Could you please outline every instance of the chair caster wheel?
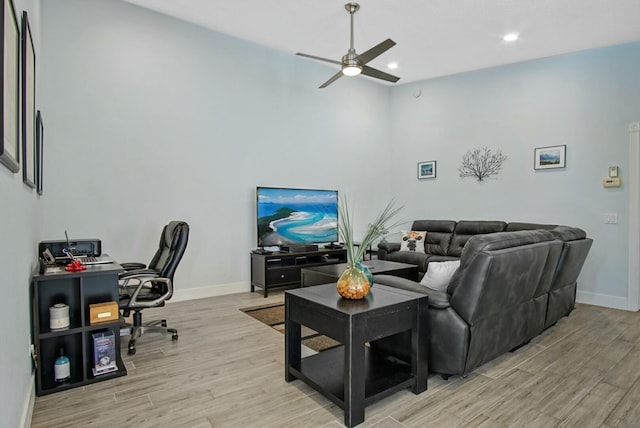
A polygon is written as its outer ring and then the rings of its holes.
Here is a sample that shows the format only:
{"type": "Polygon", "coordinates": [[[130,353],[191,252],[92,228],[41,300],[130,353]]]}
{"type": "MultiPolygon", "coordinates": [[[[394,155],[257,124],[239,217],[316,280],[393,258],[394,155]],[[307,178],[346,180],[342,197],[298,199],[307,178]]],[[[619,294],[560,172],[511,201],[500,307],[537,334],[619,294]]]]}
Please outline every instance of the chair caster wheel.
{"type": "Polygon", "coordinates": [[[136,353],[136,349],[134,348],[130,348],[128,351],[128,355],[135,355],[136,353]]]}
{"type": "Polygon", "coordinates": [[[172,341],[176,341],[178,340],[178,336],[177,334],[173,334],[172,337],[172,341]]]}
{"type": "Polygon", "coordinates": [[[162,320],[161,322],[161,326],[163,327],[167,327],[167,322],[166,320],[162,320]]]}

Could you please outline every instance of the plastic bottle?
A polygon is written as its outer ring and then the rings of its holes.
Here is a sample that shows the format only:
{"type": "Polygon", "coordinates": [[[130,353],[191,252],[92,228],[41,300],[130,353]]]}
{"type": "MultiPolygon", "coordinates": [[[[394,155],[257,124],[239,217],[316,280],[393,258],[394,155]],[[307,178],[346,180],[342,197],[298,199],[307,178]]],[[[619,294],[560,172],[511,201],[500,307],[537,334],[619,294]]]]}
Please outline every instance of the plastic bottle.
{"type": "Polygon", "coordinates": [[[63,348],[60,348],[60,356],[55,360],[54,367],[54,380],[61,383],[69,380],[71,376],[70,375],[70,361],[68,357],[64,355],[64,351],[63,348]]]}

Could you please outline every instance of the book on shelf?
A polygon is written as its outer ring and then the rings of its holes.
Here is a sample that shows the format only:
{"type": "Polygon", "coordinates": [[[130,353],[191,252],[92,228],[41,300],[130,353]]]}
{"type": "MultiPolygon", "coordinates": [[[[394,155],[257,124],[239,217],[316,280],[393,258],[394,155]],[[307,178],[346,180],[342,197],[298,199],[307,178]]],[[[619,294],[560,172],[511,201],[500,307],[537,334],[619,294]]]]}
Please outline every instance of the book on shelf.
{"type": "Polygon", "coordinates": [[[107,332],[95,333],[92,335],[93,341],[93,349],[94,363],[93,372],[94,376],[119,370],[116,363],[116,345],[115,336],[113,331],[109,331],[107,332]]]}

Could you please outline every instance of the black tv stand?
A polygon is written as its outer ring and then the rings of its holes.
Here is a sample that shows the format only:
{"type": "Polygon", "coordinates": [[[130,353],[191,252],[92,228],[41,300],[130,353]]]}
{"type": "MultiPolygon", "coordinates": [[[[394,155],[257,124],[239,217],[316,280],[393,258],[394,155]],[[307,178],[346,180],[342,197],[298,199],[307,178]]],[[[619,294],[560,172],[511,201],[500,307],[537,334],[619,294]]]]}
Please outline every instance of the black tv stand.
{"type": "Polygon", "coordinates": [[[301,268],[334,264],[347,262],[347,254],[345,249],[320,249],[316,251],[286,253],[288,252],[276,252],[269,254],[258,254],[252,251],[251,258],[251,291],[254,292],[256,287],[263,289],[264,297],[268,297],[268,290],[273,288],[286,287],[301,287],[301,268]]]}
{"type": "Polygon", "coordinates": [[[258,248],[252,251],[253,254],[258,254],[263,255],[272,254],[273,252],[274,251],[267,250],[261,247],[262,248],[258,248]]]}
{"type": "Polygon", "coordinates": [[[343,249],[344,247],[344,245],[340,243],[335,243],[335,245],[332,241],[332,243],[327,244],[323,247],[326,249],[343,249]]]}

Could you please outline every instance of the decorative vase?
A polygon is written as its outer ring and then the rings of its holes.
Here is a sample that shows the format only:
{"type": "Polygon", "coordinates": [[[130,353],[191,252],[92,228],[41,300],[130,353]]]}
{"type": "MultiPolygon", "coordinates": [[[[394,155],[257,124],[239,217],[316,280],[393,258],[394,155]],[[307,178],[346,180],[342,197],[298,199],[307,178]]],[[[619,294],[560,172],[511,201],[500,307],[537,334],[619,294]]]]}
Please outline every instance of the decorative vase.
{"type": "Polygon", "coordinates": [[[357,263],[353,266],[349,266],[342,274],[338,280],[337,285],[337,291],[343,298],[352,299],[361,299],[368,295],[370,291],[372,280],[370,281],[365,272],[362,268],[364,268],[360,263],[360,268],[358,267],[359,263],[357,263]]]}
{"type": "Polygon", "coordinates": [[[366,276],[369,281],[370,287],[373,287],[373,276],[370,270],[367,266],[362,263],[362,260],[360,260],[356,263],[355,267],[365,273],[366,276]]]}

